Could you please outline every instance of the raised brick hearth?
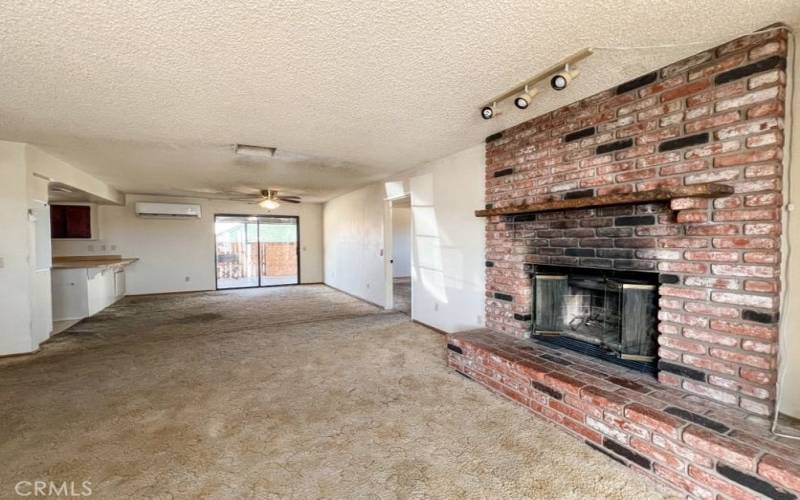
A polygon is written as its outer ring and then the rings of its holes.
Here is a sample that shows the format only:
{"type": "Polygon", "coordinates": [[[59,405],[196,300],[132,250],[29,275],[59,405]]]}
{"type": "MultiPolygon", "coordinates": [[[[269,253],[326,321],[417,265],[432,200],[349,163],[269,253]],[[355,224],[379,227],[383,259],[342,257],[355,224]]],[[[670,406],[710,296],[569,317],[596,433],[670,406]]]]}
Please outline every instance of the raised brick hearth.
{"type": "Polygon", "coordinates": [[[776,498],[795,498],[800,491],[800,450],[797,443],[772,436],[762,421],[741,410],[728,407],[690,393],[661,384],[652,378],[569,351],[486,330],[448,335],[448,364],[457,371],[565,429],[592,447],[627,465],[695,498],[714,498],[716,494],[739,499],[756,498],[760,495],[776,498]]]}
{"type": "Polygon", "coordinates": [[[774,412],[778,328],[783,128],[785,90],[786,38],[784,31],[772,31],[738,39],[526,122],[486,139],[486,203],[495,208],[557,200],[719,182],[733,187],[735,194],[714,199],[682,198],[669,202],[554,211],[524,215],[488,217],[486,229],[486,324],[489,329],[523,339],[531,333],[531,265],[544,264],[659,273],[659,382],[763,418],[774,412]]]}

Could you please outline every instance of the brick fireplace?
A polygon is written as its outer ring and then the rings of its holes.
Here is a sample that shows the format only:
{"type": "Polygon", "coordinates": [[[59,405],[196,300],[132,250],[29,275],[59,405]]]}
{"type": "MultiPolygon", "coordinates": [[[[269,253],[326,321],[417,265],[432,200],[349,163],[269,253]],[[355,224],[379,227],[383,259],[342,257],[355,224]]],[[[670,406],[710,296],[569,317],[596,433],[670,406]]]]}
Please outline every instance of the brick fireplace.
{"type": "Polygon", "coordinates": [[[800,449],[769,434],[766,421],[775,409],[779,311],[782,163],[787,44],[785,31],[774,30],[734,40],[486,138],[486,251],[486,332],[450,335],[449,363],[452,367],[585,439],[591,445],[695,497],[717,494],[744,498],[764,495],[791,498],[800,490],[800,449]],[[633,372],[536,339],[535,274],[551,267],[644,273],[656,283],[657,333],[655,376],[633,372]],[[565,200],[598,199],[614,195],[635,199],[636,194],[659,190],[681,193],[711,183],[730,187],[730,193],[700,197],[690,196],[605,206],[577,204],[578,208],[529,211],[516,208],[565,200]]]}

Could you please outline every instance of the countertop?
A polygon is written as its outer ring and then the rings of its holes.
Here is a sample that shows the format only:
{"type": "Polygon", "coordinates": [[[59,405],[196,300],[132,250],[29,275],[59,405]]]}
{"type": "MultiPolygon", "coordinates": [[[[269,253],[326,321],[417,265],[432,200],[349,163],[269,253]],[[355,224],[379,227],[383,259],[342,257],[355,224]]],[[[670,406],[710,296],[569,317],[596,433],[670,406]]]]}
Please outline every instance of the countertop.
{"type": "Polygon", "coordinates": [[[126,266],[140,260],[137,258],[124,258],[119,255],[107,255],[105,256],[81,256],[59,257],[54,257],[51,268],[52,270],[67,269],[94,268],[108,268],[122,266],[126,266]]]}

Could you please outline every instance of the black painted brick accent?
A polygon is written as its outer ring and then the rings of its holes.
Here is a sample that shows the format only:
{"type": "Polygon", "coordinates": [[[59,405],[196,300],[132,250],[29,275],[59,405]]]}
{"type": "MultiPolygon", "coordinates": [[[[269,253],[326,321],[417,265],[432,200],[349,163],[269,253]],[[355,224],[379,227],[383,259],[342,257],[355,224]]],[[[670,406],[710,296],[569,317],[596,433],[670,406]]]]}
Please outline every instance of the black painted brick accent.
{"type": "Polygon", "coordinates": [[[536,219],[536,214],[529,214],[525,215],[515,215],[510,218],[515,222],[526,222],[535,221],[536,219]]]}
{"type": "Polygon", "coordinates": [[[448,349],[459,354],[463,354],[463,352],[461,348],[453,344],[448,343],[447,346],[448,349]]]}
{"type": "Polygon", "coordinates": [[[775,68],[785,69],[786,65],[786,57],[773,56],[762,60],[721,73],[715,77],[714,81],[716,85],[727,83],[753,74],[758,73],[775,68]]]}
{"type": "Polygon", "coordinates": [[[568,366],[572,364],[572,363],[560,357],[548,354],[543,354],[539,356],[539,357],[544,359],[558,364],[562,366],[568,366]]]}
{"type": "Polygon", "coordinates": [[[622,84],[617,87],[616,94],[621,94],[654,82],[657,78],[658,72],[653,72],[629,81],[622,84]]]}
{"type": "Polygon", "coordinates": [[[764,312],[747,309],[742,311],[742,318],[745,320],[753,321],[766,324],[773,324],[778,323],[779,319],[779,312],[764,312]]]}
{"type": "Polygon", "coordinates": [[[486,267],[494,267],[495,263],[492,261],[486,261],[485,264],[486,267]]]}
{"type": "Polygon", "coordinates": [[[709,134],[706,132],[665,141],[659,144],[659,152],[674,150],[689,146],[707,143],[709,140],[709,134]]]}
{"type": "Polygon", "coordinates": [[[530,321],[532,317],[531,314],[519,314],[515,313],[514,315],[514,319],[520,321],[530,321]]]}
{"type": "Polygon", "coordinates": [[[494,292],[494,296],[496,299],[510,302],[513,301],[513,296],[508,294],[498,292],[494,292]]]}
{"type": "Polygon", "coordinates": [[[572,191],[565,194],[563,198],[566,200],[569,199],[576,199],[581,198],[590,197],[594,196],[594,189],[585,189],[578,191],[572,191]]]}
{"type": "Polygon", "coordinates": [[[595,250],[591,248],[567,248],[565,251],[565,255],[569,256],[584,257],[595,257],[595,250]]]}
{"type": "Polygon", "coordinates": [[[630,249],[619,249],[610,248],[606,249],[597,249],[597,256],[602,258],[619,259],[629,259],[633,258],[634,254],[634,250],[630,249]]]}
{"type": "Polygon", "coordinates": [[[717,432],[723,434],[727,433],[730,429],[728,426],[710,419],[704,416],[676,407],[667,407],[664,411],[668,413],[679,417],[717,432]]]}
{"type": "Polygon", "coordinates": [[[796,495],[780,489],[776,488],[769,483],[765,481],[728,466],[721,463],[717,463],[716,469],[719,474],[735,482],[760,493],[772,499],[797,499],[796,495]]]}
{"type": "Polygon", "coordinates": [[[513,168],[509,168],[494,172],[493,176],[496,178],[499,177],[510,175],[513,173],[513,168]]]}
{"type": "Polygon", "coordinates": [[[627,466],[627,463],[615,455],[589,441],[584,442],[591,448],[597,451],[602,453],[617,462],[623,465],[627,466]]]}
{"type": "Polygon", "coordinates": [[[603,446],[617,454],[627,459],[643,468],[647,469],[651,469],[651,461],[642,455],[604,436],[603,441],[603,446]]]}
{"type": "Polygon", "coordinates": [[[661,360],[658,361],[658,368],[661,370],[672,373],[699,381],[706,381],[706,374],[698,370],[674,364],[661,360]]]}
{"type": "Polygon", "coordinates": [[[596,154],[602,154],[613,151],[624,149],[633,146],[633,139],[626,139],[624,140],[616,141],[611,143],[607,143],[596,147],[596,154]]]}
{"type": "Polygon", "coordinates": [[[499,133],[496,133],[486,137],[485,142],[488,143],[502,138],[503,137],[503,133],[501,132],[497,132],[499,133]]]}
{"type": "Polygon", "coordinates": [[[563,397],[562,393],[550,387],[540,383],[534,380],[531,380],[531,386],[535,389],[539,391],[548,395],[554,399],[561,400],[563,397]]]}
{"type": "Polygon", "coordinates": [[[651,225],[655,224],[655,216],[651,215],[645,215],[643,216],[623,216],[615,218],[615,224],[618,226],[630,226],[647,225],[651,225]]]}
{"type": "Polygon", "coordinates": [[[593,126],[587,128],[570,133],[564,136],[564,142],[569,142],[590,136],[595,134],[595,127],[593,126]]]}
{"type": "Polygon", "coordinates": [[[659,282],[663,284],[672,284],[679,283],[680,281],[680,277],[676,275],[672,274],[660,274],[659,277],[659,282]]]}
{"type": "Polygon", "coordinates": [[[489,203],[488,203],[486,204],[485,205],[485,209],[489,209],[493,208],[493,204],[489,203]]]}

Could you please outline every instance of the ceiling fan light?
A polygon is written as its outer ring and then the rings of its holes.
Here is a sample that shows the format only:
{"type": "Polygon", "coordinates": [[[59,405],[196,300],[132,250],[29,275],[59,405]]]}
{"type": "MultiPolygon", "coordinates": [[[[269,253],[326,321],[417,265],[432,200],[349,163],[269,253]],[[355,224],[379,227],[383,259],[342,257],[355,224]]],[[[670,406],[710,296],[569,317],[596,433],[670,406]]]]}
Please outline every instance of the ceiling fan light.
{"type": "Polygon", "coordinates": [[[263,208],[268,210],[272,210],[276,209],[280,206],[279,202],[273,199],[269,198],[267,198],[258,203],[259,206],[263,208]]]}

